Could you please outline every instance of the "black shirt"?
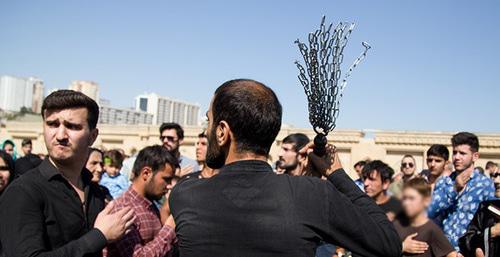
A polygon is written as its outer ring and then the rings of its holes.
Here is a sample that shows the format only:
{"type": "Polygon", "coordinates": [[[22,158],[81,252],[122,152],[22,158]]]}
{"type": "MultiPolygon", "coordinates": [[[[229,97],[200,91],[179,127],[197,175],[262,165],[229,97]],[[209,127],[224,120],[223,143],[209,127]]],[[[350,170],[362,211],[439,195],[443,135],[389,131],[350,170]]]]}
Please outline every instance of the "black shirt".
{"type": "Polygon", "coordinates": [[[179,242],[180,256],[314,256],[314,250],[321,241],[343,246],[355,253],[355,256],[376,256],[395,257],[401,255],[401,246],[398,235],[393,226],[378,206],[356,186],[343,170],[339,170],[330,175],[326,181],[311,177],[296,177],[274,174],[270,165],[262,161],[240,161],[224,166],[218,175],[208,179],[190,179],[182,180],[174,187],[170,199],[170,206],[176,222],[176,231],[179,242]]]}
{"type": "Polygon", "coordinates": [[[104,198],[97,184],[91,182],[91,173],[85,168],[82,172],[82,179],[84,183],[85,201],[84,207],[77,193],[51,162],[47,158],[41,165],[23,175],[12,183],[0,199],[0,238],[5,256],[14,257],[28,256],[75,257],[83,256],[87,257],[102,256],[101,252],[106,243],[104,235],[98,230],[93,228],[94,222],[98,214],[104,207],[104,198]]]}
{"type": "Polygon", "coordinates": [[[402,207],[401,202],[396,198],[391,196],[388,201],[384,203],[379,205],[382,210],[387,214],[390,214],[390,216],[395,218],[401,215],[403,210],[402,207]]]}

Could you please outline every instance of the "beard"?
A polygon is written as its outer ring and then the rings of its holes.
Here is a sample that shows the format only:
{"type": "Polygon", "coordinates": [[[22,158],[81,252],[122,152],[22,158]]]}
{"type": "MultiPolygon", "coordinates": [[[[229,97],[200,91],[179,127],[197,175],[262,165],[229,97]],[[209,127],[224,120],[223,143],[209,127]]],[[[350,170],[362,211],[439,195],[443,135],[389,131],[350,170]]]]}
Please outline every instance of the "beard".
{"type": "Polygon", "coordinates": [[[219,169],[224,166],[225,162],[225,155],[221,148],[217,143],[217,141],[215,137],[215,129],[213,129],[209,132],[207,136],[208,144],[206,158],[206,165],[210,168],[215,169],[219,169]]]}
{"type": "Polygon", "coordinates": [[[298,161],[296,159],[291,163],[287,163],[282,159],[280,159],[278,164],[279,168],[283,169],[287,171],[293,170],[297,168],[298,165],[298,161]]]}

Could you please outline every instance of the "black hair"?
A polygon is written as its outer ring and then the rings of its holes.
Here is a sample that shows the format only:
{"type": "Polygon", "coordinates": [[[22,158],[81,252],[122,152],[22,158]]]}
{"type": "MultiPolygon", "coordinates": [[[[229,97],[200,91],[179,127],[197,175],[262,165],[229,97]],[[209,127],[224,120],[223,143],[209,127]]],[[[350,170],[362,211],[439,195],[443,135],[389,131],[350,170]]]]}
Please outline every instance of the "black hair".
{"type": "Polygon", "coordinates": [[[23,139],[21,145],[23,147],[27,145],[32,145],[32,140],[28,138],[29,139],[23,139]]]}
{"type": "Polygon", "coordinates": [[[497,167],[498,165],[498,164],[492,161],[488,161],[485,166],[485,168],[489,170],[490,169],[494,167],[497,167]]]}
{"type": "Polygon", "coordinates": [[[3,146],[4,147],[6,145],[11,145],[13,148],[15,145],[15,143],[11,140],[8,139],[4,141],[3,146]]]}
{"type": "Polygon", "coordinates": [[[177,123],[170,122],[168,123],[164,123],[161,125],[159,130],[160,134],[160,135],[166,130],[174,129],[176,132],[178,139],[181,140],[184,138],[184,131],[182,127],[177,123]]]}
{"type": "Polygon", "coordinates": [[[205,130],[203,131],[202,132],[198,134],[198,138],[207,138],[207,135],[205,130]]]}
{"type": "Polygon", "coordinates": [[[373,160],[375,161],[367,162],[362,171],[362,175],[363,179],[369,178],[371,174],[376,171],[377,172],[381,178],[382,182],[388,181],[391,182],[394,174],[394,171],[390,166],[383,162],[379,160],[373,160]]]}
{"type": "Polygon", "coordinates": [[[167,164],[171,165],[173,169],[179,168],[179,163],[177,159],[164,147],[159,145],[154,145],[146,147],[139,152],[134,163],[132,171],[135,177],[139,177],[142,169],[147,166],[151,168],[154,174],[157,172],[167,164]]]}
{"type": "Polygon", "coordinates": [[[472,152],[478,152],[479,150],[479,141],[477,136],[472,133],[468,132],[459,132],[452,137],[451,142],[453,147],[455,147],[461,145],[469,145],[472,152]]]}
{"type": "Polygon", "coordinates": [[[238,79],[224,82],[215,92],[212,104],[212,112],[214,128],[222,121],[226,121],[229,125],[232,132],[235,138],[238,152],[249,152],[267,156],[272,145],[281,127],[282,107],[276,95],[272,89],[261,83],[253,80],[245,79],[238,79]]]}
{"type": "Polygon", "coordinates": [[[305,146],[310,142],[310,140],[305,134],[301,133],[295,133],[289,135],[283,139],[283,143],[293,144],[294,145],[293,148],[296,152],[303,148],[305,146]]]}
{"type": "Polygon", "coordinates": [[[445,161],[449,160],[449,154],[450,154],[448,149],[445,145],[439,144],[433,144],[435,145],[431,145],[431,146],[427,151],[427,156],[434,156],[443,158],[445,161]]]}
{"type": "Polygon", "coordinates": [[[360,166],[364,167],[367,163],[367,161],[362,160],[357,162],[356,162],[353,167],[355,168],[359,166],[360,166]]]}
{"type": "Polygon", "coordinates": [[[0,150],[0,157],[5,163],[10,173],[9,180],[9,184],[15,177],[15,163],[11,155],[6,152],[2,150],[0,150]]]}
{"type": "Polygon", "coordinates": [[[110,163],[110,166],[120,168],[123,166],[123,162],[125,158],[125,156],[118,150],[114,149],[105,152],[103,157],[104,159],[104,163],[106,163],[106,159],[109,159],[110,163]]]}
{"type": "Polygon", "coordinates": [[[78,108],[86,108],[88,112],[87,120],[90,129],[95,129],[97,125],[99,114],[99,107],[97,103],[91,98],[80,92],[75,91],[71,90],[59,90],[52,93],[44,99],[42,106],[41,113],[43,118],[45,119],[45,111],[61,110],[65,109],[78,108]]]}

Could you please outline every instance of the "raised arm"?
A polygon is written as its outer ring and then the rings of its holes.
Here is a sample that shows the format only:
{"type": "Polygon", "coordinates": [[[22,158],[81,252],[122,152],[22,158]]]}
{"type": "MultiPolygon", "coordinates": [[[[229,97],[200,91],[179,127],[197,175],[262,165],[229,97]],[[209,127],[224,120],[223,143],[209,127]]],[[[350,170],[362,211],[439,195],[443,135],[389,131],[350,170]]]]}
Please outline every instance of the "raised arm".
{"type": "MultiPolygon", "coordinates": [[[[391,222],[387,218],[386,214],[377,206],[373,200],[360,190],[344,171],[334,147],[330,145],[327,148],[327,156],[321,158],[315,155],[311,151],[302,149],[301,153],[309,152],[308,157],[310,164],[309,168],[313,168],[319,171],[327,178],[330,183],[321,183],[321,188],[318,195],[324,195],[326,210],[320,214],[324,216],[319,219],[326,224],[318,224],[318,227],[324,229],[323,233],[327,235],[326,241],[336,244],[346,248],[359,256],[376,256],[397,257],[401,256],[401,241],[391,222]]],[[[311,149],[314,147],[311,143],[307,148],[311,149]]]]}
{"type": "Polygon", "coordinates": [[[455,189],[454,184],[450,177],[441,177],[436,184],[434,191],[432,195],[432,200],[431,204],[428,209],[429,218],[435,218],[441,215],[452,206],[456,203],[458,194],[455,189]]]}

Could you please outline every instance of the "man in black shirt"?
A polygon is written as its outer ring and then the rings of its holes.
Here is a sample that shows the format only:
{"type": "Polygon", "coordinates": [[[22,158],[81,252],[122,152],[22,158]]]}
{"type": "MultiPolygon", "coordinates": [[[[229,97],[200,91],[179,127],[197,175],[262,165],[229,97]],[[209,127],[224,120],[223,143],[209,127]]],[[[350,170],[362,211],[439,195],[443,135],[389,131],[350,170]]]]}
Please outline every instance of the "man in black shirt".
{"type": "MultiPolygon", "coordinates": [[[[188,179],[180,181],[171,193],[170,205],[176,224],[180,256],[314,256],[314,250],[321,241],[343,246],[354,252],[355,256],[375,256],[396,257],[401,255],[401,245],[396,231],[380,208],[354,184],[344,171],[331,145],[325,159],[310,153],[308,158],[316,171],[321,171],[328,181],[313,177],[278,175],[274,174],[271,166],[266,162],[269,150],[281,127],[282,108],[274,92],[263,84],[250,80],[233,80],[223,84],[216,91],[208,112],[208,141],[207,164],[213,168],[222,168],[217,176],[207,179],[188,179]]],[[[311,152],[313,145],[309,144],[300,154],[311,152]]]]}
{"type": "Polygon", "coordinates": [[[0,239],[4,256],[15,257],[38,257],[42,256],[81,257],[101,256],[102,250],[107,243],[121,237],[133,223],[134,214],[130,207],[110,215],[113,203],[104,208],[104,197],[97,184],[91,182],[92,174],[84,168],[88,154],[88,150],[98,135],[96,127],[99,109],[96,102],[81,93],[69,90],[61,90],[53,93],[46,98],[42,106],[43,128],[45,142],[49,155],[38,167],[28,172],[13,182],[0,199],[0,239]]]}
{"type": "Polygon", "coordinates": [[[396,198],[388,194],[388,189],[391,183],[392,176],[394,175],[393,169],[385,163],[379,160],[375,160],[366,164],[363,169],[362,173],[364,181],[365,190],[366,194],[372,198],[376,203],[386,214],[389,220],[393,221],[402,211],[401,202],[396,198]]]}

